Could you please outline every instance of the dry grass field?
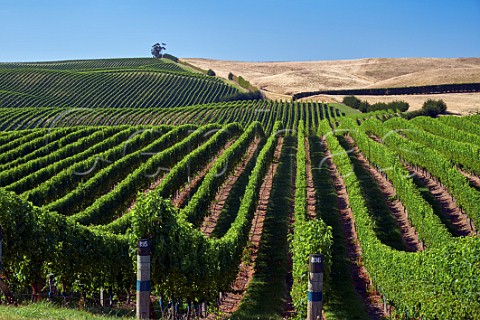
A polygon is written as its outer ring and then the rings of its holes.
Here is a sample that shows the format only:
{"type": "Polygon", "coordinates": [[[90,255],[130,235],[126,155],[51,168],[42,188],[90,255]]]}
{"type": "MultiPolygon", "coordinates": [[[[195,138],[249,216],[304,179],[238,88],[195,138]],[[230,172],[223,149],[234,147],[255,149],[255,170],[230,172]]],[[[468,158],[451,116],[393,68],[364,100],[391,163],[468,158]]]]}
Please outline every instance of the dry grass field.
{"type": "MultiPolygon", "coordinates": [[[[332,89],[341,89],[414,86],[435,84],[480,82],[480,58],[402,58],[398,59],[384,58],[377,58],[352,60],[291,62],[247,62],[212,60],[191,58],[183,60],[204,69],[212,69],[220,76],[226,78],[229,72],[242,76],[253,84],[266,92],[268,97],[280,99],[301,91],[310,91],[332,89]]],[[[474,112],[480,108],[480,94],[450,94],[446,95],[414,96],[388,96],[374,97],[366,96],[362,98],[372,102],[402,99],[410,103],[412,110],[420,108],[423,101],[431,97],[444,99],[447,103],[449,111],[462,114],[474,112]]],[[[325,96],[316,98],[326,101],[341,100],[341,97],[325,96]]]]}

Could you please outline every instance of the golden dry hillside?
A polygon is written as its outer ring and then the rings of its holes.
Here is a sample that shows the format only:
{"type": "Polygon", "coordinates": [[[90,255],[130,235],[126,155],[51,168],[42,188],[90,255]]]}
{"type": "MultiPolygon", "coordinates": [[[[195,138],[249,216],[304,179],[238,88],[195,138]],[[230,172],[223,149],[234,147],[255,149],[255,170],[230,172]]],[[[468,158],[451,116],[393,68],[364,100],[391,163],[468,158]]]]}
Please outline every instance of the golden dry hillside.
{"type": "MultiPolygon", "coordinates": [[[[480,82],[480,58],[375,58],[352,60],[320,61],[288,62],[245,62],[214,60],[191,58],[183,60],[204,69],[213,69],[220,77],[227,77],[229,72],[242,76],[274,98],[282,98],[298,92],[332,89],[346,89],[413,86],[424,85],[454,83],[480,82]]],[[[449,110],[465,114],[480,108],[480,94],[457,94],[449,106],[449,110]]],[[[411,101],[412,109],[420,108],[423,99],[420,97],[412,98],[402,95],[402,99],[411,101]]],[[[321,100],[337,100],[342,97],[321,96],[321,100]]],[[[382,97],[385,101],[399,97],[382,97]]]]}

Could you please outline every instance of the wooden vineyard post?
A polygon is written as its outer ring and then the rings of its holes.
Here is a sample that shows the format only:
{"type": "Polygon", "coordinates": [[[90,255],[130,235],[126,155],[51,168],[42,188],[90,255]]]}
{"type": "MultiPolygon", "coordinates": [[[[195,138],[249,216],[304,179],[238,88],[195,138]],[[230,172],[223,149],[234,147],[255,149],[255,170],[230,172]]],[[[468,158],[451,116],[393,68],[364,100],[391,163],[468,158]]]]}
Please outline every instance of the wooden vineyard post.
{"type": "Polygon", "coordinates": [[[138,244],[137,265],[137,282],[136,286],[137,290],[136,297],[136,319],[149,319],[150,315],[150,244],[148,239],[140,239],[138,244]]]}
{"type": "Polygon", "coordinates": [[[324,261],[324,256],[321,254],[311,254],[309,257],[309,273],[308,292],[307,315],[307,320],[318,320],[322,319],[323,285],[324,261]]]}

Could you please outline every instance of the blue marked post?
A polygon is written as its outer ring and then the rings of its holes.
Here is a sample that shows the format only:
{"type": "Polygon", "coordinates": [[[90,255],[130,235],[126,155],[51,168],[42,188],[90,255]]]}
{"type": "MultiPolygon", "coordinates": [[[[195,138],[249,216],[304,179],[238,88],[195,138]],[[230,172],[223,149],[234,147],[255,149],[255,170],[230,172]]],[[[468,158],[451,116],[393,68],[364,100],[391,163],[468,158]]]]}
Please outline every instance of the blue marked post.
{"type": "Polygon", "coordinates": [[[137,265],[136,306],[136,319],[149,319],[150,315],[150,243],[148,239],[140,239],[138,243],[137,265]]]}
{"type": "Polygon", "coordinates": [[[323,285],[324,263],[324,255],[320,254],[311,254],[309,257],[309,272],[308,293],[307,316],[307,320],[322,320],[323,291],[323,285]]]}

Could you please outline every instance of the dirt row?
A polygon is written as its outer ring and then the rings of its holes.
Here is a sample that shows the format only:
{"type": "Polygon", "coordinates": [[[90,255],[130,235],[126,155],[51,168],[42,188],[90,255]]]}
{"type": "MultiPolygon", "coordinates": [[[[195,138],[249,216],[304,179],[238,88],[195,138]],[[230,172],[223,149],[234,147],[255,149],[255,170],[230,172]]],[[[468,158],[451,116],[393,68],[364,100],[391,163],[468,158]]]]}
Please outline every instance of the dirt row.
{"type": "Polygon", "coordinates": [[[266,216],[270,195],[273,185],[273,178],[277,169],[283,145],[283,137],[280,137],[274,153],[274,158],[269,168],[259,191],[259,201],[253,218],[251,227],[248,238],[248,245],[247,249],[250,254],[250,261],[241,263],[239,267],[239,271],[235,280],[232,286],[231,291],[223,294],[218,307],[218,314],[210,314],[206,319],[218,319],[219,317],[223,319],[229,318],[233,312],[237,310],[247,290],[248,286],[254,275],[255,263],[257,257],[263,230],[264,221],[266,216]]]}
{"type": "MultiPolygon", "coordinates": [[[[476,234],[477,232],[472,221],[457,204],[454,198],[444,186],[433,176],[427,171],[405,162],[403,164],[412,177],[415,176],[427,187],[432,195],[439,204],[440,205],[442,214],[449,219],[454,235],[459,236],[469,236],[476,234]]],[[[480,178],[459,169],[458,170],[474,185],[480,187],[480,178]]],[[[377,136],[369,136],[375,141],[382,144],[382,142],[377,136]]]]}
{"type": "Polygon", "coordinates": [[[411,175],[415,175],[429,190],[441,207],[443,213],[449,220],[456,236],[465,236],[474,235],[476,231],[472,221],[460,208],[453,197],[443,185],[428,172],[406,163],[405,166],[411,175]]]}
{"type": "Polygon", "coordinates": [[[385,173],[380,172],[375,166],[372,166],[359,149],[352,137],[348,136],[345,136],[346,141],[353,149],[355,157],[361,162],[364,169],[368,171],[370,175],[375,181],[384,197],[384,198],[395,221],[401,232],[403,242],[407,251],[412,252],[420,251],[424,249],[423,243],[419,240],[418,235],[414,227],[409,220],[406,209],[400,200],[396,196],[396,189],[387,177],[385,173]]]}
{"type": "Polygon", "coordinates": [[[474,174],[472,174],[457,167],[458,171],[464,175],[467,179],[476,189],[480,190],[480,177],[474,174]]]}
{"type": "Polygon", "coordinates": [[[193,191],[197,188],[198,184],[202,181],[205,176],[214,165],[217,160],[225,151],[227,149],[236,141],[230,139],[225,145],[212,159],[205,167],[203,167],[201,171],[192,178],[189,175],[187,185],[182,189],[177,191],[175,195],[172,199],[173,205],[178,208],[182,208],[187,205],[193,191]]]}
{"type": "Polygon", "coordinates": [[[210,237],[211,234],[214,230],[217,224],[218,219],[229,196],[231,190],[237,181],[240,176],[243,172],[255,153],[261,140],[260,138],[256,138],[250,145],[247,151],[245,156],[236,167],[233,172],[233,173],[229,175],[217,192],[215,198],[211,203],[209,212],[210,214],[204,218],[204,220],[200,229],[206,237],[210,237]]]}
{"type": "Polygon", "coordinates": [[[363,264],[360,245],[355,227],[355,223],[352,211],[349,205],[348,195],[344,181],[332,160],[332,156],[325,140],[322,138],[322,145],[325,150],[326,163],[337,194],[339,215],[340,214],[347,246],[348,256],[352,264],[352,277],[354,280],[356,290],[362,298],[369,314],[371,318],[376,320],[385,318],[387,315],[383,307],[381,295],[373,288],[367,271],[363,264]]]}

